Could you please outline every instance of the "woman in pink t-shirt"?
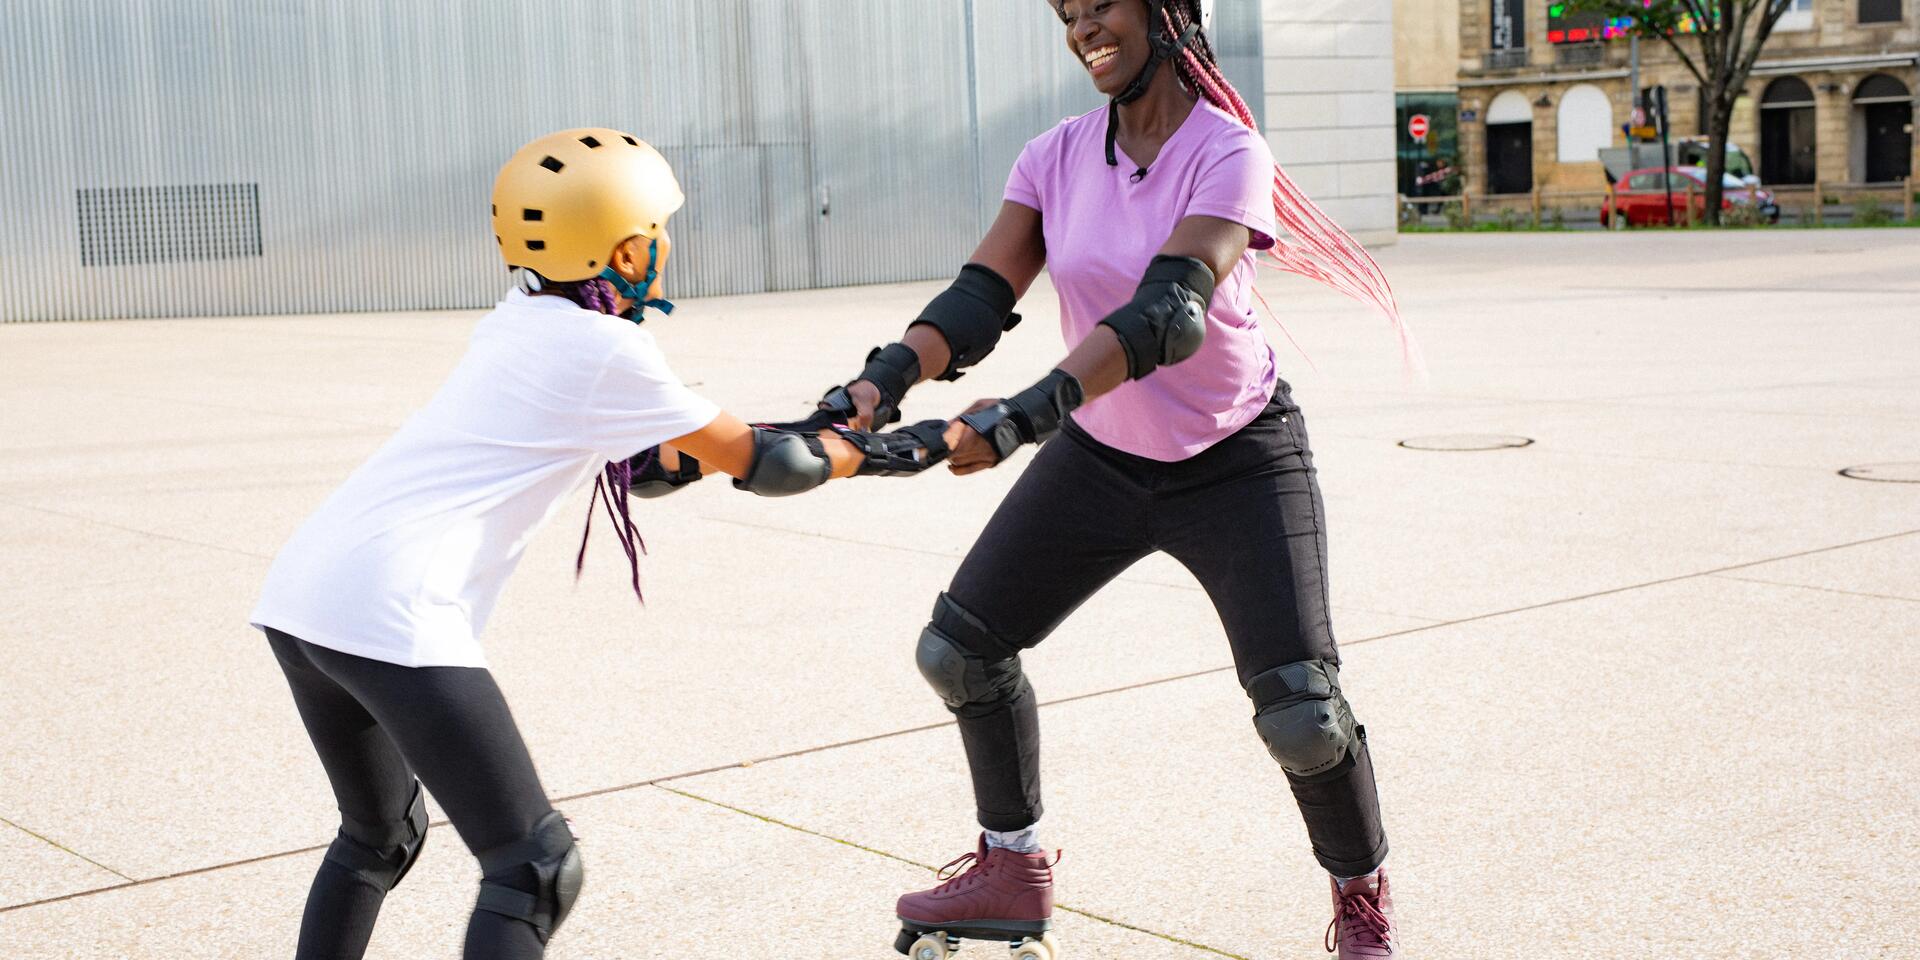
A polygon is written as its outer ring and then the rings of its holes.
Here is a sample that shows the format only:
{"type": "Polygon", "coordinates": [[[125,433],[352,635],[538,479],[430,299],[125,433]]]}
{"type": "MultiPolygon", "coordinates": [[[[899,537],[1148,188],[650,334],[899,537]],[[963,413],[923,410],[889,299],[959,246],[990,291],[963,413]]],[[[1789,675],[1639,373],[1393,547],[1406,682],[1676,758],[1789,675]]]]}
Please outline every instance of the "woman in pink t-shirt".
{"type": "Polygon", "coordinates": [[[1200,0],[1051,0],[1065,27],[1067,45],[1111,105],[1064,122],[1028,143],[1011,173],[999,216],[954,284],[931,302],[898,342],[876,350],[858,379],[829,393],[822,409],[862,427],[890,419],[909,387],[926,376],[949,380],[986,355],[1018,318],[1012,307],[1044,266],[1058,292],[1068,356],[1032,387],[1009,398],[978,401],[946,431],[956,473],[981,471],[1058,432],[1065,439],[1042,447],[970,551],[918,641],[918,666],[958,718],[984,834],[951,881],[899,899],[901,952],[937,958],[959,937],[1028,941],[1015,956],[1050,958],[1051,864],[1034,835],[1041,812],[1036,699],[1019,659],[1087,598],[1144,555],[1165,550],[1191,570],[1218,608],[1261,737],[1291,784],[1317,857],[1331,875],[1341,958],[1394,956],[1382,828],[1365,734],[1342,695],[1327,595],[1325,521],[1304,425],[1253,312],[1256,251],[1268,251],[1280,265],[1393,311],[1390,291],[1367,255],[1290,185],[1199,31],[1200,0]]]}

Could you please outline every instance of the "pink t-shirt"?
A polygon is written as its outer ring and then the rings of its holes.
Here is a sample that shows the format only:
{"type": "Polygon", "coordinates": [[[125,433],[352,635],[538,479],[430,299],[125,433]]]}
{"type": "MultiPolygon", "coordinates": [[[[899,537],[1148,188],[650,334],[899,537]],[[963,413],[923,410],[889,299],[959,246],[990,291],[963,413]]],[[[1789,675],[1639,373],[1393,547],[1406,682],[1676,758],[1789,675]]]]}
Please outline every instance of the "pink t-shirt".
{"type": "Polygon", "coordinates": [[[1271,199],[1274,161],[1262,136],[1202,99],[1163,147],[1142,181],[1129,182],[1138,165],[1117,149],[1118,167],[1105,163],[1106,107],[1069,119],[1027,143],[1011,171],[1004,197],[1041,212],[1048,268],[1060,300],[1062,332],[1069,348],[1077,346],[1104,317],[1131,299],[1148,264],[1184,217],[1205,215],[1243,224],[1254,232],[1251,246],[1228,276],[1218,281],[1208,312],[1207,336],[1200,352],[1185,361],[1124,384],[1075,411],[1073,420],[1099,442],[1135,455],[1170,462],[1193,457],[1250,422],[1270,399],[1277,382],[1276,360],[1251,308],[1256,250],[1271,248],[1276,230],[1271,199]]]}

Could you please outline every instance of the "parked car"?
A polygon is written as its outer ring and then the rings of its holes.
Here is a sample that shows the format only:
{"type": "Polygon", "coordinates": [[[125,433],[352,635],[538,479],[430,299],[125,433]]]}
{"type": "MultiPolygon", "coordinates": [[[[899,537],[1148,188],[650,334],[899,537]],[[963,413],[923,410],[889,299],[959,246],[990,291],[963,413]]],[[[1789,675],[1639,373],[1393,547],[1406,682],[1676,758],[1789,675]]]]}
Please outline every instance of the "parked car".
{"type": "MultiPolygon", "coordinates": [[[[1761,183],[1751,159],[1737,144],[1729,142],[1726,148],[1726,159],[1725,172],[1741,181],[1743,186],[1757,186],[1761,183]]],[[[1709,140],[1704,137],[1690,137],[1674,141],[1675,165],[1683,167],[1699,167],[1704,169],[1709,148],[1709,140]]]]}
{"type": "MultiPolygon", "coordinates": [[[[1709,145],[1705,138],[1683,138],[1673,142],[1670,150],[1664,150],[1660,143],[1640,143],[1630,149],[1626,147],[1610,147],[1601,149],[1598,153],[1609,182],[1618,182],[1631,170],[1663,166],[1704,166],[1709,145]]],[[[1760,186],[1760,180],[1749,155],[1736,144],[1728,143],[1726,154],[1726,173],[1739,178],[1744,186],[1760,186]]]]}
{"type": "MultiPolygon", "coordinates": [[[[1611,226],[1614,215],[1623,216],[1628,226],[1681,223],[1686,217],[1688,187],[1692,189],[1693,221],[1704,219],[1706,174],[1702,167],[1680,166],[1663,168],[1646,168],[1630,171],[1617,180],[1611,206],[1604,204],[1600,212],[1601,224],[1611,226]],[[1669,220],[1668,181],[1671,185],[1673,220],[1669,220]]],[[[1771,192],[1747,184],[1732,173],[1723,176],[1722,211],[1728,211],[1737,206],[1753,206],[1759,220],[1771,223],[1779,221],[1780,210],[1771,192]]]]}

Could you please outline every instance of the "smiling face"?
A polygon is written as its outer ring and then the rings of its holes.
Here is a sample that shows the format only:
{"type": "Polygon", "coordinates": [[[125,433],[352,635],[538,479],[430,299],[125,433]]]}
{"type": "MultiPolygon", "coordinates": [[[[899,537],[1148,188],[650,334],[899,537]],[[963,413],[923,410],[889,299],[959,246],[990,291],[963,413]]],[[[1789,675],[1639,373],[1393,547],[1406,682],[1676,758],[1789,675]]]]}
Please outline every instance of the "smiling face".
{"type": "Polygon", "coordinates": [[[1056,0],[1056,10],[1067,30],[1067,46],[1088,71],[1098,92],[1109,97],[1117,96],[1144,69],[1150,53],[1147,4],[1142,0],[1056,0]]]}

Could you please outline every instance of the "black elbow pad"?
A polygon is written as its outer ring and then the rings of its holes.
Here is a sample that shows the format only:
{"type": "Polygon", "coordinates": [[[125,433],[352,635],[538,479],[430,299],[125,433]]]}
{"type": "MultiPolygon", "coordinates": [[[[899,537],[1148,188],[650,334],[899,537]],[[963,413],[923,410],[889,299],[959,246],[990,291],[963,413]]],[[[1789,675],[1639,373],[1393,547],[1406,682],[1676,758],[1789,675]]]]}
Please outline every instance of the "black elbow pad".
{"type": "Polygon", "coordinates": [[[1196,354],[1204,343],[1207,311],[1216,283],[1210,268],[1196,258],[1158,255],[1150,262],[1132,300],[1100,321],[1114,330],[1127,356],[1129,379],[1141,379],[1162,365],[1176,364],[1196,354]]]}
{"type": "Polygon", "coordinates": [[[938,329],[949,346],[951,359],[947,369],[934,377],[940,380],[958,380],[964,369],[977,363],[991,353],[1003,333],[1019,324],[1020,315],[1012,311],[1017,299],[1011,283],[992,269],[977,263],[964,265],[953,283],[931,301],[912,325],[927,324],[938,329]]]}
{"type": "Polygon", "coordinates": [[[754,426],[751,436],[753,444],[751,461],[746,477],[734,479],[734,487],[762,496],[777,497],[798,494],[818,487],[831,478],[832,464],[818,436],[754,426]]]}

